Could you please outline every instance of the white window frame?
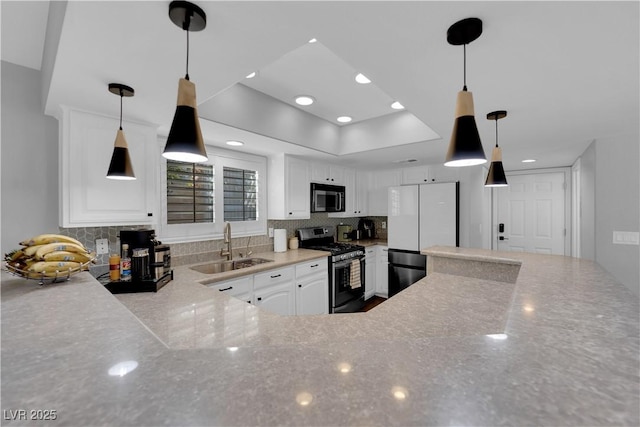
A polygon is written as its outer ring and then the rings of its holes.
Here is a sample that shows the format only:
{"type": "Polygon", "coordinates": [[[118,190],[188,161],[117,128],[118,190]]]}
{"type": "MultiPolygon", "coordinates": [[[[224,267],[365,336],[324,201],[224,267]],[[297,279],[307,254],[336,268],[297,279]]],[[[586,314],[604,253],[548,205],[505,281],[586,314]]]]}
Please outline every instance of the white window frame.
{"type": "MultiPolygon", "coordinates": [[[[223,238],[224,228],[224,187],[223,167],[229,167],[257,171],[258,175],[258,217],[257,221],[231,221],[232,237],[241,237],[263,235],[267,235],[267,202],[266,198],[267,178],[267,161],[266,157],[236,152],[208,145],[205,146],[209,160],[202,164],[211,164],[214,169],[214,223],[167,224],[167,182],[166,159],[162,159],[160,168],[162,193],[160,213],[160,223],[157,227],[156,233],[159,239],[166,243],[184,243],[218,239],[223,238]]],[[[167,138],[160,138],[160,142],[163,146],[167,138]]]]}

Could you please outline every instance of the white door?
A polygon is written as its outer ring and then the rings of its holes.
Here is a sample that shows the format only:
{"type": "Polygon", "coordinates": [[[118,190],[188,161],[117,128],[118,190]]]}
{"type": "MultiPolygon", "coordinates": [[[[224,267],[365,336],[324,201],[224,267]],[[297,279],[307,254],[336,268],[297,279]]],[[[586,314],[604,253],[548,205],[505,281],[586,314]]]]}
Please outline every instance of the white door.
{"type": "Polygon", "coordinates": [[[508,187],[494,188],[494,192],[497,202],[497,220],[493,230],[497,230],[496,237],[498,250],[550,254],[565,255],[565,174],[561,172],[521,175],[507,175],[508,187]],[[502,232],[500,224],[503,224],[502,232]]]}

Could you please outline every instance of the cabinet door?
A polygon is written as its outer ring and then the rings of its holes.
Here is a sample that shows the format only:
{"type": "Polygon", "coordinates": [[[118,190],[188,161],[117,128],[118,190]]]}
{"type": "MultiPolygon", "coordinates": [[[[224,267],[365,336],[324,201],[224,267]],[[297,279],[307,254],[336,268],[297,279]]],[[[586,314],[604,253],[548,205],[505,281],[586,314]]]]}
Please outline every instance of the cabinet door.
{"type": "Polygon", "coordinates": [[[157,141],[157,127],[128,122],[122,123],[136,180],[108,180],[106,176],[113,150],[115,137],[120,123],[114,118],[63,108],[60,126],[61,131],[60,146],[60,225],[64,227],[80,227],[122,225],[143,225],[152,224],[157,216],[157,205],[156,172],[161,158],[157,141]]]}
{"type": "Polygon", "coordinates": [[[415,167],[409,167],[402,170],[402,185],[415,184],[422,184],[426,183],[430,181],[430,171],[429,166],[419,166],[415,167]]]}
{"type": "Polygon", "coordinates": [[[351,169],[345,169],[343,175],[344,182],[345,188],[345,212],[333,213],[329,213],[327,217],[352,217],[357,216],[357,211],[355,207],[357,195],[356,194],[357,191],[356,186],[356,177],[355,170],[351,169]]]}
{"type": "Polygon", "coordinates": [[[311,175],[310,173],[311,182],[326,183],[330,183],[330,165],[323,163],[312,163],[311,166],[311,175]]]}
{"type": "Polygon", "coordinates": [[[377,268],[376,275],[376,294],[384,297],[388,297],[388,247],[384,246],[377,246],[377,260],[376,264],[377,268]]]}
{"type": "Polygon", "coordinates": [[[454,182],[459,180],[459,176],[460,168],[454,167],[447,167],[443,165],[429,165],[429,182],[454,182]]]}
{"type": "Polygon", "coordinates": [[[296,286],[296,315],[328,314],[329,310],[329,304],[328,299],[329,295],[328,284],[328,276],[326,273],[308,277],[303,280],[299,280],[296,286]]]}
{"type": "Polygon", "coordinates": [[[288,282],[268,287],[255,291],[254,296],[256,305],[270,312],[282,315],[291,315],[295,314],[295,296],[293,282],[288,282]]]}
{"type": "Polygon", "coordinates": [[[346,181],[345,180],[345,176],[346,168],[339,166],[334,165],[330,165],[330,176],[329,174],[331,184],[340,185],[344,185],[346,181]]]}
{"type": "Polygon", "coordinates": [[[376,293],[377,273],[377,256],[376,252],[375,247],[367,247],[365,253],[366,251],[365,266],[365,300],[370,298],[376,293]]]}
{"type": "Polygon", "coordinates": [[[287,157],[285,161],[286,172],[286,193],[285,202],[287,219],[306,219],[310,218],[310,192],[309,167],[307,162],[296,158],[287,157]]]}
{"type": "Polygon", "coordinates": [[[358,171],[356,174],[356,196],[355,209],[358,216],[365,216],[369,214],[368,204],[369,194],[369,173],[362,171],[358,171]]]}

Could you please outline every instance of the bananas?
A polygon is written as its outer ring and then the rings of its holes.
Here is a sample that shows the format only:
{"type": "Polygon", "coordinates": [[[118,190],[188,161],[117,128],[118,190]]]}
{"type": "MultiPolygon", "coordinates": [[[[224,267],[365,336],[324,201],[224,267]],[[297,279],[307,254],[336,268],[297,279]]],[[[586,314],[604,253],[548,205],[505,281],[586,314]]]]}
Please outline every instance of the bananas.
{"type": "Polygon", "coordinates": [[[58,234],[42,234],[20,242],[24,247],[5,254],[5,260],[10,268],[16,273],[20,274],[24,277],[40,279],[44,277],[54,278],[82,270],[88,270],[88,263],[94,261],[96,255],[85,248],[82,243],[71,237],[58,234]]]}
{"type": "Polygon", "coordinates": [[[66,261],[82,263],[86,263],[94,259],[94,253],[88,254],[78,253],[74,253],[67,251],[55,251],[47,253],[43,256],[44,261],[66,261]]]}
{"type": "Polygon", "coordinates": [[[63,235],[57,234],[42,234],[29,239],[25,240],[19,243],[20,245],[25,246],[30,246],[43,245],[53,243],[72,243],[81,247],[84,245],[81,242],[71,237],[63,235]]]}

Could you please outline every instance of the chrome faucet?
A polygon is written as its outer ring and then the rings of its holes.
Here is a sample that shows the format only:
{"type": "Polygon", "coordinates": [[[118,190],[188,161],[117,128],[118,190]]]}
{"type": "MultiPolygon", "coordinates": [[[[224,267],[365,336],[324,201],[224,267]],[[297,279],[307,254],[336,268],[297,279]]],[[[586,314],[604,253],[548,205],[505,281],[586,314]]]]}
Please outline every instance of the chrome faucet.
{"type": "Polygon", "coordinates": [[[224,232],[224,241],[227,245],[226,251],[223,249],[221,249],[220,254],[220,256],[226,256],[227,260],[231,261],[233,258],[232,252],[231,233],[231,224],[228,222],[226,222],[224,232]]]}

